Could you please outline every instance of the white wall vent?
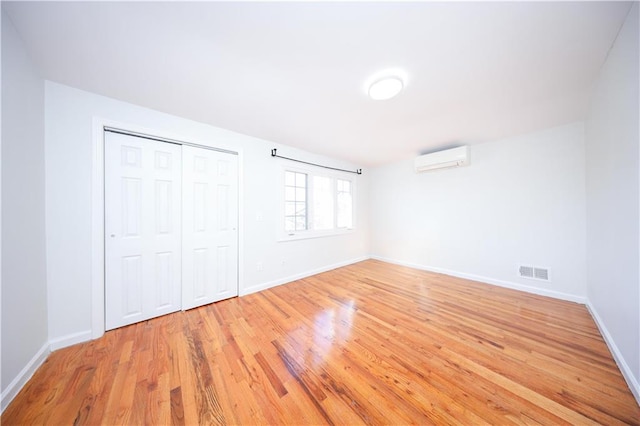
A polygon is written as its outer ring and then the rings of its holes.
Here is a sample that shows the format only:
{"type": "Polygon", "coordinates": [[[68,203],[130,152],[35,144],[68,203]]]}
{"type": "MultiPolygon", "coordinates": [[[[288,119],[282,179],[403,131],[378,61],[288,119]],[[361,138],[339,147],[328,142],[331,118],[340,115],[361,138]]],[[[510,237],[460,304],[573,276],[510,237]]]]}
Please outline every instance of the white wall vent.
{"type": "Polygon", "coordinates": [[[548,269],[544,268],[534,268],[534,278],[547,281],[549,280],[549,273],[548,269]]]}
{"type": "Polygon", "coordinates": [[[533,279],[546,281],[550,281],[549,269],[545,268],[532,266],[520,265],[518,272],[520,277],[533,279]]]}
{"type": "Polygon", "coordinates": [[[533,269],[535,268],[528,266],[520,266],[519,271],[519,275],[522,277],[528,278],[532,278],[534,277],[534,273],[533,269]]]}
{"type": "Polygon", "coordinates": [[[469,146],[463,146],[457,148],[449,149],[428,154],[417,157],[414,162],[415,173],[419,173],[439,169],[465,166],[469,164],[469,146]]]}

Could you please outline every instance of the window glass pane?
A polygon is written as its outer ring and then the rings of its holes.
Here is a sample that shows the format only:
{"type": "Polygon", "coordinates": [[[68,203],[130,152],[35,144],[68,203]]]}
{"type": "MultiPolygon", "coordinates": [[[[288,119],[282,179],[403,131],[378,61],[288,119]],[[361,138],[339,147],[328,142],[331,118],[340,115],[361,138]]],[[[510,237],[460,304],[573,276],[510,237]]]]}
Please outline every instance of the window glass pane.
{"type": "Polygon", "coordinates": [[[306,188],[306,181],[307,175],[302,173],[295,173],[296,177],[296,186],[306,188]]]}
{"type": "Polygon", "coordinates": [[[295,212],[294,214],[298,216],[306,216],[306,203],[302,202],[299,202],[295,203],[295,212]]]}
{"type": "Polygon", "coordinates": [[[296,191],[297,190],[293,187],[285,187],[285,201],[295,201],[296,191]]]}
{"type": "Polygon", "coordinates": [[[295,202],[286,202],[285,205],[285,216],[291,216],[295,215],[296,206],[295,202]]]}
{"type": "Polygon", "coordinates": [[[285,171],[285,231],[290,232],[308,229],[307,228],[306,184],[307,182],[307,175],[303,173],[285,171]]]}
{"type": "Polygon", "coordinates": [[[351,195],[347,193],[342,193],[338,195],[338,200],[337,223],[337,228],[352,228],[352,202],[351,195]]]}
{"type": "Polygon", "coordinates": [[[313,208],[312,212],[313,216],[313,229],[320,230],[326,230],[334,228],[334,208],[333,191],[332,187],[333,181],[331,178],[319,176],[313,176],[313,208]]]}
{"type": "Polygon", "coordinates": [[[295,217],[285,217],[285,231],[294,231],[295,229],[295,217]]]}
{"type": "Polygon", "coordinates": [[[337,228],[351,228],[353,225],[353,216],[352,203],[353,203],[351,191],[351,181],[338,180],[337,207],[337,228]]]}
{"type": "Polygon", "coordinates": [[[304,216],[296,216],[295,219],[296,220],[295,227],[296,230],[305,230],[307,229],[306,222],[306,217],[304,216]]]}
{"type": "Polygon", "coordinates": [[[293,172],[286,171],[285,174],[285,185],[290,186],[295,186],[295,173],[293,172]]]}

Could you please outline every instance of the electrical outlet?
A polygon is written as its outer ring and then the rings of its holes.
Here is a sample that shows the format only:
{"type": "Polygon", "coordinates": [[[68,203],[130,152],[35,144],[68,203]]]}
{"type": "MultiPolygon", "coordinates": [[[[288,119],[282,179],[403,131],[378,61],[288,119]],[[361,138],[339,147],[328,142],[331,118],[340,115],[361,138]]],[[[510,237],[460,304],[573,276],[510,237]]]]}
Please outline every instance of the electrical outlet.
{"type": "Polygon", "coordinates": [[[257,265],[257,271],[262,271],[263,269],[263,264],[262,262],[258,262],[257,265]]]}

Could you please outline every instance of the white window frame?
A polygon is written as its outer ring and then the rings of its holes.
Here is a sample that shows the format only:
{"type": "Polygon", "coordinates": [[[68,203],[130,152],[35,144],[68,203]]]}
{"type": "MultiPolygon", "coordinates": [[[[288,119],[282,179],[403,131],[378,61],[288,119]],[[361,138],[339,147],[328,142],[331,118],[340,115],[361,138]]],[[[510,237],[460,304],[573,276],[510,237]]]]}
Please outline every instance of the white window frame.
{"type": "Polygon", "coordinates": [[[355,177],[347,173],[329,170],[317,167],[294,166],[282,164],[280,175],[278,192],[279,214],[277,233],[279,242],[316,238],[335,236],[353,233],[356,227],[356,185],[355,177]],[[312,226],[313,220],[313,177],[316,176],[331,178],[333,183],[334,221],[334,228],[329,230],[318,230],[310,229],[295,231],[285,231],[285,178],[286,172],[303,173],[307,175],[307,188],[306,201],[307,227],[312,226]],[[337,179],[350,181],[351,187],[352,209],[352,226],[348,228],[337,228],[337,179]]]}

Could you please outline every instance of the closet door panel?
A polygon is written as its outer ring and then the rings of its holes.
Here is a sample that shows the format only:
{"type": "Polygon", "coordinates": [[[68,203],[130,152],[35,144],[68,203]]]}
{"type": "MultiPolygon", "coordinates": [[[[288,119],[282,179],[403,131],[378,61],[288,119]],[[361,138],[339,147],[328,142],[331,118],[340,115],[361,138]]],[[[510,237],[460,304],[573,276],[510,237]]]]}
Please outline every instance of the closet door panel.
{"type": "Polygon", "coordinates": [[[236,155],[190,146],[183,146],[183,224],[182,228],[183,240],[183,309],[188,309],[238,295],[238,171],[236,155]]]}
{"type": "Polygon", "coordinates": [[[119,327],[176,311],[181,308],[181,165],[181,146],[128,135],[105,132],[105,315],[107,330],[119,327]]]}

